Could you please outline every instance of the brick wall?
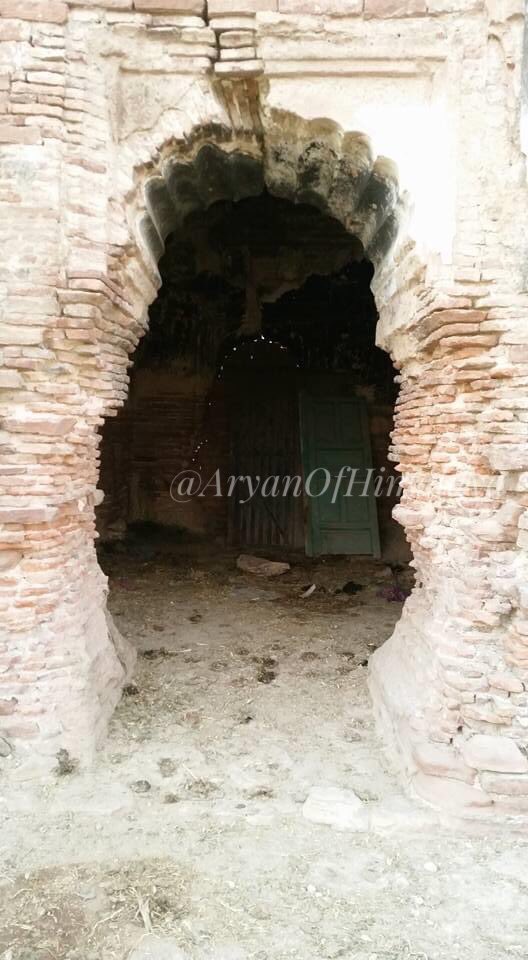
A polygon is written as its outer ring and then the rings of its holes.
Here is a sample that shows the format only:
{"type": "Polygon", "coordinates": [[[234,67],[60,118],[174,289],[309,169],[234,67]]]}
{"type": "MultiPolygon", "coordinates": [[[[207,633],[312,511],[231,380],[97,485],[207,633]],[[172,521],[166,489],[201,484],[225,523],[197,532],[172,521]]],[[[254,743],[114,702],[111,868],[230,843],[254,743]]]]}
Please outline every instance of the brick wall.
{"type": "Polygon", "coordinates": [[[97,512],[98,529],[103,540],[124,537],[127,523],[149,522],[199,535],[226,538],[227,504],[210,494],[200,498],[193,497],[187,502],[178,502],[177,492],[171,489],[174,478],[186,470],[198,470],[205,481],[217,468],[224,474],[229,466],[229,441],[223,390],[214,388],[206,378],[192,378],[177,374],[143,369],[135,374],[131,395],[122,414],[106,422],[102,430],[100,484],[105,493],[104,500],[97,512]]]}
{"type": "MultiPolygon", "coordinates": [[[[528,777],[522,755],[527,732],[527,415],[526,170],[519,142],[522,3],[436,0],[417,4],[367,0],[363,8],[282,2],[278,9],[177,3],[83,2],[0,0],[0,183],[2,262],[0,490],[1,560],[0,604],[2,680],[0,722],[8,768],[19,776],[37,775],[61,746],[89,757],[116,702],[131,659],[105,614],[106,581],[96,563],[93,545],[97,474],[97,429],[126,397],[128,358],[142,332],[160,279],[155,264],[179,206],[170,199],[176,161],[190,165],[204,142],[247,153],[261,163],[268,189],[293,200],[312,196],[360,238],[376,266],[375,290],[380,316],[377,341],[392,353],[403,381],[393,453],[403,470],[407,493],[397,513],[411,540],[419,584],[392,639],[373,659],[372,688],[383,733],[398,745],[402,768],[423,797],[460,809],[522,810],[527,805],[528,777]],[[228,31],[249,31],[250,36],[226,38],[228,31]],[[456,490],[445,489],[448,476],[456,479],[456,490]]],[[[233,196],[228,160],[215,176],[194,166],[197,203],[217,193],[233,196]]]]}

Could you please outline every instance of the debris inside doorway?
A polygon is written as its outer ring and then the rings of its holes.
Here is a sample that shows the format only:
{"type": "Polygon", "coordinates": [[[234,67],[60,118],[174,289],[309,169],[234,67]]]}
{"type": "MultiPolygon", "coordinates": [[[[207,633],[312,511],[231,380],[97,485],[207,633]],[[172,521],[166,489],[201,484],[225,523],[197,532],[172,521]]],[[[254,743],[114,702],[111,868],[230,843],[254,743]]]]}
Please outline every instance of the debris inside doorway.
{"type": "Polygon", "coordinates": [[[270,577],[274,577],[282,575],[290,570],[290,564],[288,563],[270,560],[252,555],[246,554],[242,554],[236,559],[237,567],[242,571],[253,574],[257,576],[270,577]]]}
{"type": "Polygon", "coordinates": [[[379,592],[379,596],[390,602],[403,603],[409,595],[410,591],[407,589],[397,584],[394,584],[383,588],[379,592]]]}
{"type": "Polygon", "coordinates": [[[314,593],[317,588],[316,584],[312,584],[305,589],[304,589],[300,596],[304,599],[306,599],[309,597],[314,593]]]}
{"type": "Polygon", "coordinates": [[[303,816],[311,822],[331,826],[338,830],[365,830],[367,825],[368,813],[366,808],[362,801],[353,791],[332,787],[314,787],[310,792],[303,806],[303,816]]]}

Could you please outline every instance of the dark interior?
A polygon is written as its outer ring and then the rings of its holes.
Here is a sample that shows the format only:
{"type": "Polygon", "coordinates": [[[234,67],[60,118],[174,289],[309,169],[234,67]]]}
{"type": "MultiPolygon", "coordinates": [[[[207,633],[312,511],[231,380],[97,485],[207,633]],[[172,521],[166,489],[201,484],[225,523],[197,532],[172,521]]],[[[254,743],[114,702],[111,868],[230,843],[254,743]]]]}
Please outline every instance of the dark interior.
{"type": "MultiPolygon", "coordinates": [[[[390,357],[375,346],[377,312],[370,286],[373,270],[358,241],[333,218],[306,204],[294,204],[265,192],[239,202],[221,201],[188,216],[181,229],[169,236],[159,267],[162,283],[151,309],[149,329],[133,356],[129,398],[117,417],[106,422],[101,443],[101,483],[106,497],[97,514],[102,541],[123,539],[130,524],[147,523],[174,533],[211,539],[234,547],[307,549],[311,507],[305,496],[255,496],[244,503],[245,496],[225,496],[229,476],[302,476],[307,469],[302,440],[308,429],[299,410],[307,396],[316,407],[326,396],[360,406],[368,423],[369,457],[376,473],[392,479],[387,492],[375,501],[381,556],[395,562],[409,559],[403,532],[390,515],[397,497],[397,479],[387,458],[396,390],[390,357]],[[222,496],[218,496],[218,480],[183,504],[172,496],[174,478],[187,468],[198,471],[203,479],[221,477],[222,496]]],[[[344,535],[342,552],[361,552],[344,535]]]]}

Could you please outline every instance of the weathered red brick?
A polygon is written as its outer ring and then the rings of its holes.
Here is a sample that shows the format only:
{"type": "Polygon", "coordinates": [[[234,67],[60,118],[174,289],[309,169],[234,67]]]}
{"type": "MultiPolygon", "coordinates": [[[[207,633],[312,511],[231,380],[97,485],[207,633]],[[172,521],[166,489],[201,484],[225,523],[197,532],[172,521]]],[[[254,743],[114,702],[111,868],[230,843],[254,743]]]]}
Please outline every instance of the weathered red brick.
{"type": "Polygon", "coordinates": [[[204,0],[134,0],[134,9],[141,12],[160,13],[192,15],[203,16],[205,9],[205,4],[204,0]]]}
{"type": "Polygon", "coordinates": [[[21,23],[16,20],[5,20],[0,22],[0,41],[16,41],[26,39],[29,37],[30,27],[28,23],[21,23]]]}
{"type": "Polygon", "coordinates": [[[96,7],[100,8],[103,7],[108,10],[117,10],[124,11],[133,9],[133,0],[78,0],[76,1],[84,7],[96,7]]]}
{"type": "Polygon", "coordinates": [[[39,414],[32,414],[27,416],[14,418],[10,417],[1,418],[0,423],[3,429],[17,433],[24,433],[39,434],[49,436],[61,436],[70,432],[75,423],[75,418],[66,416],[47,417],[39,414]]]}
{"type": "Polygon", "coordinates": [[[9,699],[0,699],[0,716],[9,716],[14,714],[17,706],[18,702],[17,698],[13,697],[9,699]]]}
{"type": "Polygon", "coordinates": [[[242,60],[219,62],[215,63],[215,72],[220,75],[227,76],[235,76],[239,75],[250,76],[255,76],[261,73],[263,69],[263,61],[259,59],[249,59],[247,60],[242,60]]]}
{"type": "Polygon", "coordinates": [[[0,523],[43,523],[50,522],[57,515],[57,509],[45,507],[24,507],[0,507],[0,523]]]}
{"type": "Polygon", "coordinates": [[[67,4],[58,0],[0,0],[0,17],[43,22],[58,23],[63,23],[67,20],[68,11],[67,4]]]}
{"type": "Polygon", "coordinates": [[[208,7],[209,16],[216,16],[224,14],[231,14],[240,15],[268,11],[278,11],[278,0],[209,0],[208,7]]]}
{"type": "Polygon", "coordinates": [[[289,14],[298,13],[298,14],[336,16],[348,16],[362,13],[363,9],[363,0],[279,0],[278,8],[281,13],[289,14]]]}
{"type": "Polygon", "coordinates": [[[40,128],[11,124],[0,124],[0,143],[9,144],[38,144],[42,141],[40,128]]]}
{"type": "Polygon", "coordinates": [[[413,749],[413,759],[423,773],[432,776],[445,777],[472,783],[475,778],[475,769],[467,765],[461,757],[457,754],[452,746],[441,744],[424,742],[415,745],[413,749]]]}
{"type": "Polygon", "coordinates": [[[426,0],[365,0],[364,14],[366,17],[379,18],[392,18],[414,16],[427,13],[427,7],[426,0]]]}
{"type": "Polygon", "coordinates": [[[461,781],[428,775],[423,773],[418,773],[413,777],[412,784],[418,796],[435,805],[460,811],[466,809],[471,810],[491,806],[493,801],[484,791],[461,781]]]}
{"type": "Polygon", "coordinates": [[[4,369],[0,369],[0,389],[13,389],[22,386],[24,382],[22,377],[16,370],[4,369]]]}
{"type": "Polygon", "coordinates": [[[467,764],[479,770],[498,772],[505,772],[514,774],[528,772],[528,761],[514,741],[506,737],[486,735],[475,735],[461,745],[461,752],[467,764]]]}
{"type": "Polygon", "coordinates": [[[528,796],[528,776],[524,777],[493,774],[491,773],[484,773],[481,778],[484,789],[494,794],[516,797],[521,797],[528,796]]]}

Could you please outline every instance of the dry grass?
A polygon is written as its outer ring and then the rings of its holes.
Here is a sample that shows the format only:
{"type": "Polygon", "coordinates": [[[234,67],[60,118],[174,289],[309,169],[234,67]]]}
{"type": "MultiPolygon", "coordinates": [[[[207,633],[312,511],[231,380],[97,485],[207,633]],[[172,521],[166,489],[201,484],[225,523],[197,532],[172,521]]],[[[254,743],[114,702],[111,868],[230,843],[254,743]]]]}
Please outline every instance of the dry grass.
{"type": "Polygon", "coordinates": [[[0,955],[3,960],[98,960],[124,957],[143,932],[177,935],[188,908],[189,878],[181,875],[169,861],[153,860],[121,864],[114,869],[94,866],[67,869],[53,868],[5,881],[0,893],[3,927],[0,937],[0,955]]]}

